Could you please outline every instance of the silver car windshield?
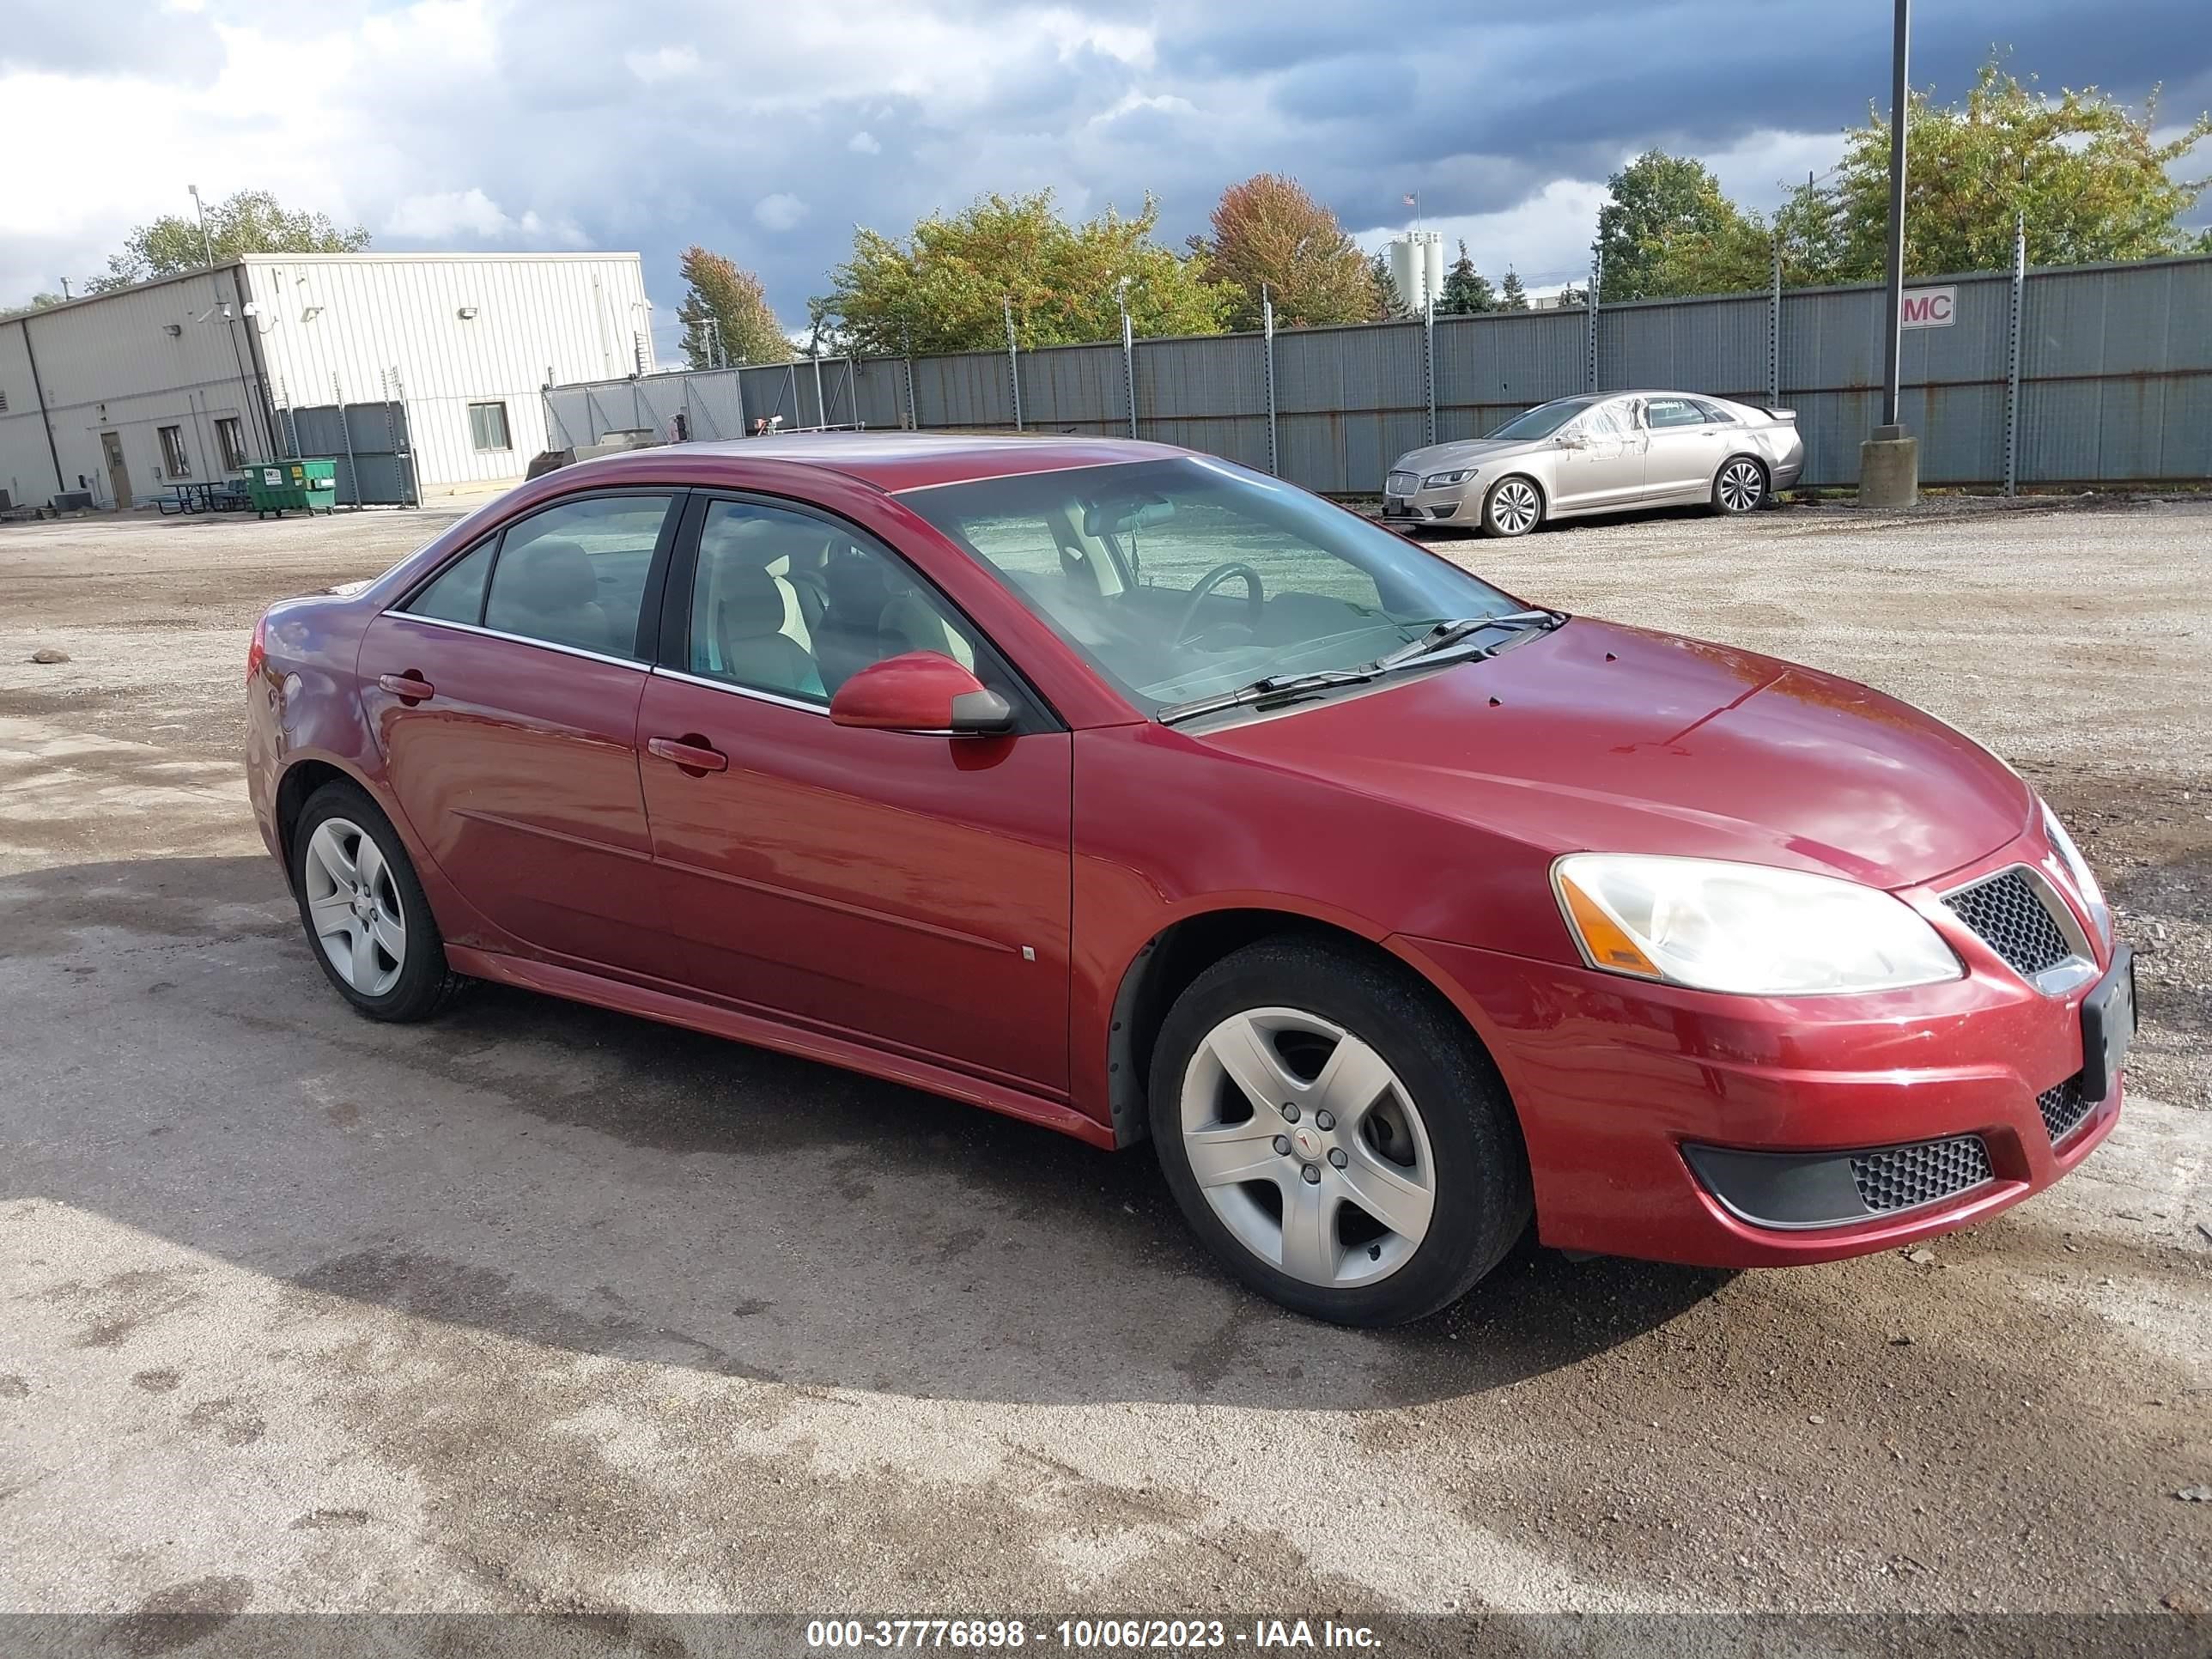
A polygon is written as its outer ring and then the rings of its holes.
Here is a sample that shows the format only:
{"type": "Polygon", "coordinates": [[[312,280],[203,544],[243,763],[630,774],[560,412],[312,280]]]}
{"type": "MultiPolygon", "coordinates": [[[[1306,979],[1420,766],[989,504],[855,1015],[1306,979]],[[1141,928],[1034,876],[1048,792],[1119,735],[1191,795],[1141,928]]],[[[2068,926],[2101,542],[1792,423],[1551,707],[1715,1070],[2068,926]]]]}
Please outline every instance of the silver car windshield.
{"type": "Polygon", "coordinates": [[[1590,397],[1578,397],[1558,400],[1535,407],[1504,423],[1488,434],[1491,438],[1511,440],[1538,439],[1552,435],[1599,400],[1590,397]]]}
{"type": "Polygon", "coordinates": [[[899,498],[987,565],[1021,601],[1146,714],[1271,678],[1353,668],[1421,636],[1439,622],[1503,615],[1519,608],[1510,596],[1372,522],[1295,488],[1212,459],[1182,458],[1009,477],[909,491],[899,498]]]}

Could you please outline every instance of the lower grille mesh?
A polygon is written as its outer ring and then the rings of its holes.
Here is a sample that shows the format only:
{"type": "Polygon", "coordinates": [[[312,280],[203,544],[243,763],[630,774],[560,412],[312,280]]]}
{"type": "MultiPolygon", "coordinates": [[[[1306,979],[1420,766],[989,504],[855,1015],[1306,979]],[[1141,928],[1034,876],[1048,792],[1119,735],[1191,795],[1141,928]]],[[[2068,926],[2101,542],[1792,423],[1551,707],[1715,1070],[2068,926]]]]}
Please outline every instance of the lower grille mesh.
{"type": "Polygon", "coordinates": [[[2087,1098],[2079,1073],[2042,1093],[2038,1097],[2038,1106],[2051,1141],[2056,1146],[2081,1125],[2095,1103],[2087,1098]]]}
{"type": "Polygon", "coordinates": [[[1993,1177],[1985,1145],[1978,1136],[1968,1135],[1911,1145],[1853,1156],[1850,1161],[1858,1195],[1870,1212],[1883,1212],[1905,1209],[1960,1193],[1993,1177]]]}

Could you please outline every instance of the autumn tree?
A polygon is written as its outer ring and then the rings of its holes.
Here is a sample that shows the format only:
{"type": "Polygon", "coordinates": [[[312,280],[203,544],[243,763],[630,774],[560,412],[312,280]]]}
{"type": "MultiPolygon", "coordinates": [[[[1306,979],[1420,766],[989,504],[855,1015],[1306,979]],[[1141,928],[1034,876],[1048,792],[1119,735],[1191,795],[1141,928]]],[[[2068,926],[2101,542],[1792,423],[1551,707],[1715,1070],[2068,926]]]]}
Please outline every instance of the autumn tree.
{"type": "MultiPolygon", "coordinates": [[[[1910,94],[1911,139],[1906,193],[1906,266],[1915,275],[2005,269],[2011,262],[2015,213],[2026,213],[2029,258],[2039,264],[2061,264],[2138,259],[2188,251],[2197,234],[2180,225],[2205,194],[2209,180],[2179,176],[2175,170],[2212,131],[2212,117],[2203,114],[2159,143],[2155,92],[2137,112],[2094,87],[2047,95],[1993,58],[1982,66],[1963,106],[1944,106],[1917,88],[1910,94]]],[[[1840,225],[1837,276],[1844,281],[1878,277],[1886,267],[1889,126],[1886,113],[1871,111],[1868,123],[1846,134],[1844,157],[1826,191],[1840,225]]]]}
{"type": "Polygon", "coordinates": [[[169,214],[134,229],[126,239],[124,252],[109,257],[107,272],[88,282],[88,291],[102,292],[151,278],[200,269],[212,258],[217,264],[250,252],[343,252],[363,250],[370,245],[370,233],[359,225],[342,228],[321,213],[285,209],[270,191],[243,190],[205,209],[205,236],[198,218],[169,214]]]}
{"type": "Polygon", "coordinates": [[[1211,215],[1211,235],[1190,238],[1190,248],[1208,281],[1231,290],[1224,319],[1231,329],[1250,330],[1261,325],[1262,287],[1271,297],[1277,322],[1288,326],[1314,326],[1365,320],[1371,313],[1372,295],[1364,258],[1334,215],[1290,177],[1264,173],[1226,189],[1211,215]]]}
{"type": "Polygon", "coordinates": [[[1151,198],[1133,218],[1113,210],[1075,225],[1059,217],[1049,190],[1025,196],[985,195],[957,215],[924,217],[903,240],[864,228],[856,231],[852,257],[836,268],[822,313],[836,319],[848,349],[866,354],[933,353],[1004,347],[1004,306],[1011,299],[1018,342],[1026,347],[1115,339],[1120,333],[1118,296],[1124,295],[1136,331],[1152,337],[1218,332],[1230,294],[1152,238],[1159,211],[1151,198]]]}
{"type": "Polygon", "coordinates": [[[1435,307],[1437,315],[1468,315],[1492,311],[1498,307],[1497,297],[1489,282],[1477,271],[1463,238],[1457,243],[1458,257],[1447,271],[1435,307]]]}
{"type": "Polygon", "coordinates": [[[1510,265],[1498,289],[1496,309],[1504,312],[1526,312],[1529,307],[1524,287],[1516,270],[1510,265]]]}
{"type": "Polygon", "coordinates": [[[768,302],[760,280],[724,256],[694,244],[684,252],[678,271],[688,286],[677,315],[684,328],[681,344],[694,368],[727,364],[783,362],[793,357],[793,348],[768,302]]]}

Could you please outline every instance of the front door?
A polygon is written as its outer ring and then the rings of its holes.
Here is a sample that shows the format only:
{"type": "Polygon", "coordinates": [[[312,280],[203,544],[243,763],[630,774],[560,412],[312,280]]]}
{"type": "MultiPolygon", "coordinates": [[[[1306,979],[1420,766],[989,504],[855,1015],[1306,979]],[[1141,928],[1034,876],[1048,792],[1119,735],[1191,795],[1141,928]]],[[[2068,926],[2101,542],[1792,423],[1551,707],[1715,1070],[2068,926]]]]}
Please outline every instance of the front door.
{"type": "Polygon", "coordinates": [[[708,994],[800,1024],[1038,1091],[1066,1091],[1072,743],[917,573],[880,544],[841,523],[759,502],[714,501],[702,513],[688,605],[675,590],[659,667],[646,688],[639,728],[647,808],[668,922],[684,943],[692,982],[708,994]],[[1026,714],[1016,735],[953,737],[839,727],[828,719],[827,702],[842,679],[865,664],[920,648],[960,659],[1026,714]],[[684,763],[705,750],[716,770],[684,763]]]}
{"type": "Polygon", "coordinates": [[[101,433],[101,442],[112,493],[118,510],[131,508],[134,499],[127,469],[123,446],[118,433],[110,431],[101,433]]]}
{"type": "Polygon", "coordinates": [[[1582,439],[1582,447],[1559,448],[1555,470],[1554,503],[1561,508],[1579,509],[1630,501],[1643,489],[1645,477],[1643,433],[1636,425],[1632,409],[1618,400],[1593,407],[1574,422],[1571,431],[1582,439]]]}
{"type": "MultiPolygon", "coordinates": [[[[649,674],[638,647],[646,596],[665,560],[672,495],[660,492],[573,498],[515,522],[462,556],[366,631],[358,662],[364,704],[383,751],[392,791],[433,860],[477,914],[529,951],[583,966],[679,980],[659,911],[636,750],[638,712],[649,674]]],[[[502,949],[500,939],[456,940],[502,949]]]]}

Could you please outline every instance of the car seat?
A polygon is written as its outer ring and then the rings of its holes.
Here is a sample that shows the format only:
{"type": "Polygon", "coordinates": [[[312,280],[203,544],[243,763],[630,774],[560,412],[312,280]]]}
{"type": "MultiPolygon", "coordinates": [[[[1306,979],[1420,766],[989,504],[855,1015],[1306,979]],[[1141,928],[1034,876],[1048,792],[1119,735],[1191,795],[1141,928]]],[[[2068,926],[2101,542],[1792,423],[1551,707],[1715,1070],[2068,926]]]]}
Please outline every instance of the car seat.
{"type": "Polygon", "coordinates": [[[825,696],[823,682],[813,656],[786,631],[788,588],[764,570],[744,568],[726,572],[714,624],[724,675],[736,682],[763,690],[817,699],[825,696]]]}
{"type": "Polygon", "coordinates": [[[590,558],[579,544],[564,538],[544,538],[502,551],[495,572],[484,625],[505,632],[597,652],[630,654],[635,648],[635,634],[622,639],[599,599],[599,588],[590,558]]]}

